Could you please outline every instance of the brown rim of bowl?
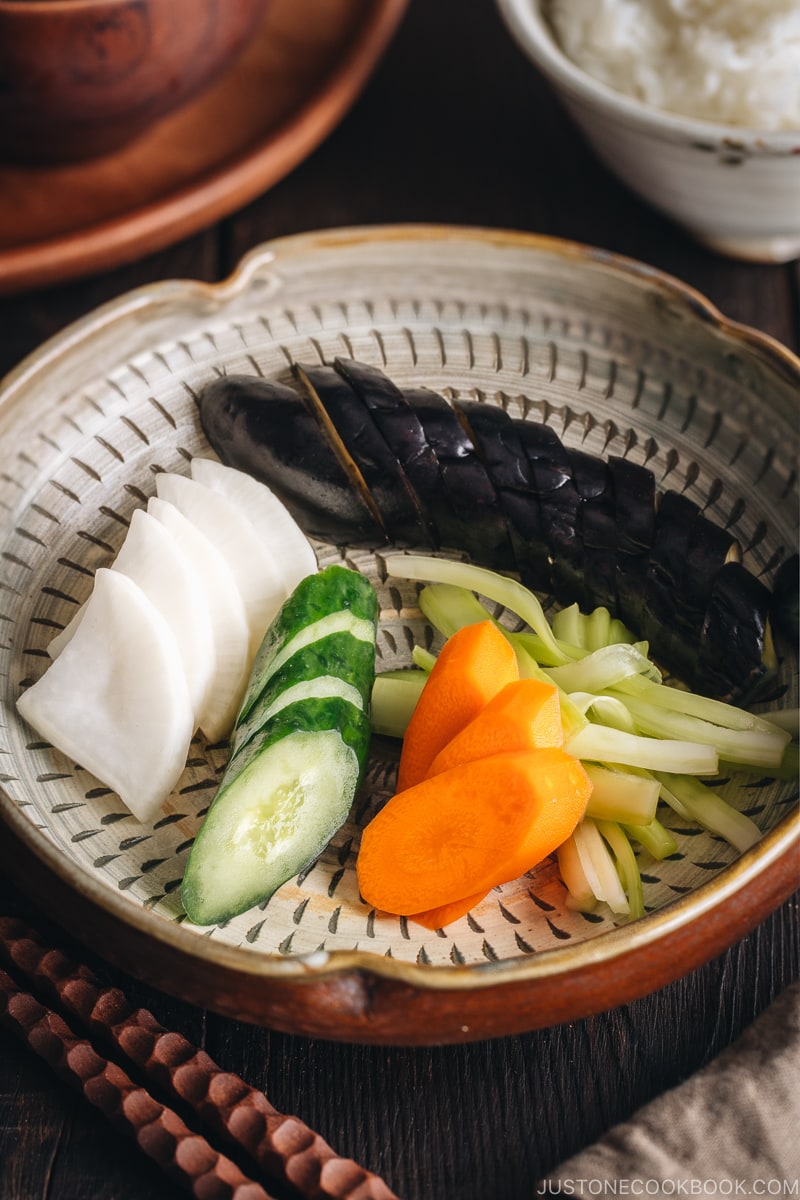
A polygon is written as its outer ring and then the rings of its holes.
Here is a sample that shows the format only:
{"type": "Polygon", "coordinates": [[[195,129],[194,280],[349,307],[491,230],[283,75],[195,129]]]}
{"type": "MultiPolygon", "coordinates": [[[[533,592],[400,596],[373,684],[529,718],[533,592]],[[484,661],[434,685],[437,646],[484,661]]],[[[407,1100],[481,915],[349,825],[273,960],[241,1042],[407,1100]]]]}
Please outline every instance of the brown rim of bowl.
{"type": "MultiPolygon", "coordinates": [[[[791,895],[799,882],[800,810],[787,815],[754,846],[707,883],[644,918],[568,948],[548,950],[530,958],[506,960],[479,966],[421,966],[359,951],[326,951],[323,963],[316,955],[291,957],[268,956],[218,942],[130,904],[63,859],[61,852],[21,815],[14,801],[0,788],[0,815],[13,833],[51,873],[86,900],[137,933],[198,962],[218,966],[244,979],[293,983],[324,981],[349,973],[397,982],[421,991],[473,990],[569,975],[602,964],[609,964],[686,931],[693,921],[710,914],[732,913],[741,894],[758,880],[765,885],[761,901],[743,927],[741,916],[729,922],[730,937],[717,936],[709,952],[687,962],[687,970],[724,949],[791,895]]],[[[119,317],[156,302],[177,301],[188,291],[222,303],[244,289],[259,266],[322,249],[390,241],[464,241],[501,247],[537,250],[572,260],[583,260],[627,278],[634,278],[658,285],[699,319],[741,340],[763,354],[784,378],[800,386],[800,359],[778,341],[747,326],[727,319],[699,292],[659,270],[608,252],[550,237],[511,231],[432,225],[406,225],[344,228],[277,239],[250,250],[230,277],[216,284],[170,280],[137,289],[96,309],[44,343],[0,382],[0,405],[13,403],[15,390],[52,365],[79,340],[112,326],[119,317]]]]}

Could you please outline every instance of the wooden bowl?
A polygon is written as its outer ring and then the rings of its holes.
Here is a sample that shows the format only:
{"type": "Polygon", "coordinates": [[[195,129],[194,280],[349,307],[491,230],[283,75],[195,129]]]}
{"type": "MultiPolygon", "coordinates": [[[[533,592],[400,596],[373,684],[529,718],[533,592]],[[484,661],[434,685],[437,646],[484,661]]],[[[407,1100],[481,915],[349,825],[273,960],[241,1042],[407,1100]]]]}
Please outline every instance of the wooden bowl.
{"type": "Polygon", "coordinates": [[[270,0],[0,0],[0,158],[37,163],[67,162],[98,157],[123,146],[210,84],[237,58],[270,0]]]}
{"type": "MultiPolygon", "coordinates": [[[[92,571],[113,561],[133,510],[147,502],[157,469],[187,472],[191,456],[211,454],[199,424],[195,395],[222,370],[285,378],[289,363],[352,356],[382,367],[402,386],[427,386],[505,406],[512,415],[548,421],[566,444],[650,465],[661,488],[683,491],[740,539],[748,567],[770,582],[782,554],[797,544],[797,408],[800,361],[769,338],[724,320],[701,296],[652,269],[582,246],[519,234],[433,227],[333,231],[282,239],[255,250],[225,283],[164,282],[135,291],[89,315],[43,346],[0,385],[0,439],[5,455],[0,481],[0,701],[4,707],[0,765],[0,862],[49,914],[125,969],[197,1004],[295,1033],[362,1042],[424,1043],[478,1039],[546,1026],[624,1003],[675,980],[743,936],[789,895],[797,883],[798,816],[795,783],[750,777],[719,780],[722,794],[756,821],[763,839],[744,855],[661,806],[679,850],[663,862],[640,856],[647,915],[629,923],[602,907],[587,915],[570,910],[553,861],[494,891],[468,915],[437,932],[371,909],[360,897],[354,867],[362,826],[393,789],[397,744],[375,738],[364,788],[349,819],[317,861],[263,904],[220,926],[201,930],[185,922],[179,890],[188,850],[225,765],[225,749],[195,738],[185,773],[156,821],[140,825],[109,790],[34,734],[14,706],[21,689],[45,671],[48,642],[92,589],[92,571]]],[[[345,559],[375,581],[380,601],[379,670],[409,664],[412,643],[427,639],[415,586],[386,578],[380,555],[317,543],[321,563],[345,559]]],[[[784,647],[779,681],[788,707],[797,706],[797,648],[784,647]]]]}

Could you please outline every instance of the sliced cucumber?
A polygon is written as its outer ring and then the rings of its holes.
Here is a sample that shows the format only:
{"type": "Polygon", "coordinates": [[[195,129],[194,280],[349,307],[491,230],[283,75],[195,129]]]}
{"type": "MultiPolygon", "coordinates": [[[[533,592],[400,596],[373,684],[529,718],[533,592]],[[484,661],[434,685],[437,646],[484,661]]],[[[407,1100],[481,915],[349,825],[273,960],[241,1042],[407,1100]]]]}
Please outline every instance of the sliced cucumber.
{"type": "Polygon", "coordinates": [[[374,590],[364,578],[344,567],[332,567],[303,581],[285,604],[270,628],[254,665],[246,701],[234,732],[231,756],[217,794],[192,848],[182,887],[182,899],[189,919],[202,926],[225,921],[263,900],[317,856],[347,817],[366,761],[370,735],[369,700],[373,683],[377,602],[374,590]],[[368,624],[372,641],[343,628],[315,639],[312,631],[330,629],[330,618],[344,616],[359,629],[368,624]]]}
{"type": "Polygon", "coordinates": [[[283,606],[267,632],[255,657],[248,685],[238,718],[240,723],[251,710],[271,678],[300,651],[333,634],[346,633],[374,648],[378,610],[376,593],[367,581],[356,572],[341,566],[333,565],[301,582],[283,606]]]}
{"type": "MultiPolygon", "coordinates": [[[[231,750],[233,755],[262,728],[267,720],[285,700],[286,696],[300,688],[308,688],[308,695],[341,695],[362,709],[366,707],[365,701],[369,698],[374,677],[374,624],[368,623],[372,635],[370,640],[358,637],[348,630],[325,635],[298,648],[280,665],[263,677],[264,685],[254,705],[238,719],[231,750]]],[[[322,621],[307,627],[309,633],[320,628],[322,621]]],[[[295,646],[300,637],[294,637],[288,645],[295,646]]]]}

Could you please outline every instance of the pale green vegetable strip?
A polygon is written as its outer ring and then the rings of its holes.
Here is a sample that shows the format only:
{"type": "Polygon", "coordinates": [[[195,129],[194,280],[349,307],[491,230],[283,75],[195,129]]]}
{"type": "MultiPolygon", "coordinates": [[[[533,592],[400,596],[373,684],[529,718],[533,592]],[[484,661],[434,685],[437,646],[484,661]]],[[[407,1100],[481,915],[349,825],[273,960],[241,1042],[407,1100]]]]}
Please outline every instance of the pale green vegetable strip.
{"type": "Polygon", "coordinates": [[[428,677],[426,672],[419,670],[404,670],[382,673],[376,677],[372,692],[371,710],[370,714],[372,727],[375,733],[398,738],[403,737],[412,714],[428,677]]]}
{"type": "Polygon", "coordinates": [[[724,757],[727,761],[755,766],[773,767],[780,764],[790,734],[776,729],[772,732],[755,729],[728,730],[718,725],[672,710],[663,709],[627,696],[625,702],[640,732],[653,737],[682,739],[714,747],[719,757],[724,757]]]}
{"type": "Polygon", "coordinates": [[[593,818],[621,823],[646,824],[654,819],[659,797],[660,785],[654,778],[619,770],[612,770],[594,763],[584,762],[583,766],[593,785],[593,789],[585,814],[593,818]]]}
{"type": "Polygon", "coordinates": [[[588,880],[580,859],[575,842],[574,836],[571,835],[557,850],[557,857],[559,872],[568,892],[566,906],[574,911],[589,912],[597,906],[597,898],[588,880]]]}
{"type": "Polygon", "coordinates": [[[616,867],[607,846],[594,822],[589,818],[583,818],[574,831],[573,836],[579,860],[591,888],[597,899],[606,902],[614,913],[627,915],[631,909],[617,872],[616,867]]]}
{"type": "Polygon", "coordinates": [[[657,818],[643,825],[623,822],[623,827],[628,836],[639,843],[655,859],[662,860],[677,852],[678,844],[673,834],[660,823],[657,818]]]}
{"type": "Polygon", "coordinates": [[[386,572],[393,577],[441,583],[450,583],[470,589],[505,607],[522,619],[542,640],[559,662],[567,662],[568,658],[559,647],[537,597],[520,583],[490,570],[467,563],[424,555],[396,555],[385,558],[386,572]]]}
{"type": "MultiPolygon", "coordinates": [[[[514,646],[521,645],[542,667],[555,667],[564,661],[562,656],[555,662],[554,656],[541,640],[537,634],[525,631],[509,631],[501,627],[502,631],[514,646]]],[[[590,651],[557,639],[560,653],[569,659],[574,660],[584,659],[590,651]]]]}
{"type": "Polygon", "coordinates": [[[793,709],[777,710],[761,714],[761,719],[766,722],[774,725],[789,732],[793,739],[797,739],[800,731],[800,709],[794,707],[793,709]]]}
{"type": "Polygon", "coordinates": [[[418,645],[415,645],[412,650],[412,661],[417,668],[429,674],[436,662],[436,656],[429,651],[418,645]]]}
{"type": "Polygon", "coordinates": [[[569,658],[580,658],[586,655],[586,650],[564,644],[558,640],[559,652],[556,656],[537,634],[526,631],[511,631],[505,628],[470,590],[450,584],[429,584],[420,591],[419,605],[423,614],[435,629],[448,638],[465,626],[490,619],[516,648],[517,640],[540,665],[553,666],[564,661],[564,654],[569,658]]]}
{"type": "Polygon", "coordinates": [[[677,711],[728,729],[759,730],[769,733],[782,726],[779,713],[755,714],[730,704],[650,680],[642,676],[633,676],[615,685],[618,692],[636,697],[665,709],[677,711]]]}
{"type": "Polygon", "coordinates": [[[602,692],[631,675],[645,674],[651,677],[658,674],[657,670],[635,645],[617,644],[596,649],[579,661],[547,669],[547,673],[553,682],[566,692],[602,692]]]}
{"type": "Polygon", "coordinates": [[[597,828],[612,850],[619,875],[628,901],[630,918],[636,919],[644,915],[644,902],[641,877],[635,855],[626,835],[617,822],[597,821],[597,828]]]}
{"type": "Polygon", "coordinates": [[[494,618],[473,592],[463,587],[450,584],[431,584],[421,590],[419,596],[419,606],[424,616],[446,639],[465,626],[494,618]]]}
{"type": "Polygon", "coordinates": [[[753,821],[726,802],[715,790],[690,777],[656,772],[662,787],[662,798],[674,807],[673,800],[677,799],[679,804],[693,822],[722,837],[742,853],[761,839],[761,832],[753,821]]]}
{"type": "Polygon", "coordinates": [[[690,742],[644,737],[603,726],[589,724],[565,742],[564,750],[578,758],[641,767],[655,771],[677,771],[689,775],[713,775],[717,773],[718,757],[714,748],[690,742]]]}
{"type": "Polygon", "coordinates": [[[609,629],[608,640],[608,644],[623,643],[632,643],[636,641],[635,635],[632,632],[622,621],[617,618],[612,618],[609,629]]]}
{"type": "Polygon", "coordinates": [[[576,603],[556,612],[552,619],[552,628],[555,638],[581,648],[587,649],[585,623],[582,615],[576,603]]]}
{"type": "Polygon", "coordinates": [[[609,611],[606,607],[601,606],[596,608],[585,617],[586,639],[586,644],[591,652],[609,645],[609,636],[611,619],[609,611]]]}
{"type": "Polygon", "coordinates": [[[748,764],[728,763],[721,757],[720,762],[720,771],[724,772],[728,770],[735,772],[749,771],[758,775],[779,780],[788,780],[797,781],[800,776],[800,747],[797,742],[789,742],[785,747],[781,761],[776,767],[750,766],[748,764]]]}
{"type": "Polygon", "coordinates": [[[595,721],[604,727],[608,727],[621,730],[632,735],[636,735],[636,726],[626,706],[622,701],[606,696],[598,696],[592,693],[572,692],[569,698],[574,707],[587,716],[591,714],[595,721]]]}

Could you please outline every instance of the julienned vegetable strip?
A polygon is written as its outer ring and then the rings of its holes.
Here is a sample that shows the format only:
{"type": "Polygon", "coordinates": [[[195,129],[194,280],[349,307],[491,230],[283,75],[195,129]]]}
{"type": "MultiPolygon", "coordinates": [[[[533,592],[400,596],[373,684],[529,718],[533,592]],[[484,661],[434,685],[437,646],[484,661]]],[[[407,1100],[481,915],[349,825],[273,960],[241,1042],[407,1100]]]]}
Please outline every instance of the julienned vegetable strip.
{"type": "Polygon", "coordinates": [[[567,752],[579,758],[634,766],[656,771],[678,770],[685,774],[708,776],[716,774],[718,769],[718,756],[714,748],[686,741],[659,739],[630,734],[621,730],[590,724],[572,737],[565,745],[567,752]]]}
{"type": "Polygon", "coordinates": [[[638,646],[627,644],[617,644],[594,650],[579,661],[548,669],[549,676],[560,688],[568,693],[575,691],[600,692],[612,687],[631,676],[643,675],[660,680],[660,674],[638,646]]]}
{"type": "Polygon", "coordinates": [[[628,838],[618,823],[606,821],[597,821],[597,827],[601,835],[610,847],[614,857],[616,867],[628,902],[630,918],[635,919],[644,915],[644,902],[641,878],[637,862],[628,838]]]}
{"type": "Polygon", "coordinates": [[[721,836],[742,853],[755,844],[761,837],[760,830],[751,819],[730,805],[712,788],[691,777],[657,772],[657,777],[661,784],[661,794],[666,803],[674,807],[677,799],[679,809],[686,813],[690,819],[708,830],[721,836]]]}
{"type": "Polygon", "coordinates": [[[487,569],[452,560],[423,555],[395,555],[386,556],[385,563],[387,574],[396,578],[454,584],[478,592],[513,612],[529,625],[553,654],[556,662],[563,663],[569,661],[568,657],[558,645],[540,603],[535,595],[518,582],[487,569]]]}
{"type": "Polygon", "coordinates": [[[654,738],[677,738],[713,746],[718,756],[730,762],[755,766],[774,767],[780,764],[785,747],[791,738],[789,734],[776,728],[766,731],[756,728],[730,730],[700,718],[686,715],[673,709],[664,709],[628,696],[625,703],[639,731],[654,738]]]}

